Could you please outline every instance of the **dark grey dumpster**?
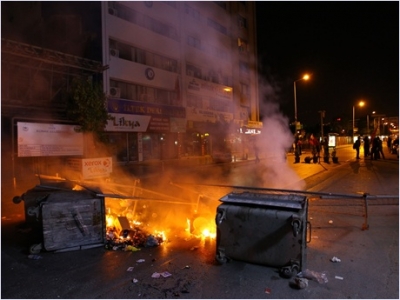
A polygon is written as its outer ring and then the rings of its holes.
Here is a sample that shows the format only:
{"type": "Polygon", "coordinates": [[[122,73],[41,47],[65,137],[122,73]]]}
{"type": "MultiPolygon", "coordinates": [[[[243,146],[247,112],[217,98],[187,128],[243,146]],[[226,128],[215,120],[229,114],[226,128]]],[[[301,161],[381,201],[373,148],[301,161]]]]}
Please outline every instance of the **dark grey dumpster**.
{"type": "Polygon", "coordinates": [[[281,275],[289,277],[304,269],[306,264],[306,250],[308,221],[307,223],[308,198],[298,195],[270,194],[244,192],[240,193],[231,193],[219,199],[222,203],[217,207],[216,218],[217,233],[216,260],[223,265],[227,260],[233,259],[280,268],[281,275]]]}
{"type": "Polygon", "coordinates": [[[27,191],[20,197],[14,197],[14,202],[19,203],[22,199],[25,203],[25,216],[27,226],[33,229],[35,237],[37,235],[37,242],[30,247],[29,252],[33,254],[42,250],[51,251],[63,251],[76,250],[95,247],[104,245],[106,241],[105,199],[94,191],[88,190],[83,188],[79,189],[73,189],[72,185],[58,182],[46,182],[46,185],[39,185],[27,191]]]}

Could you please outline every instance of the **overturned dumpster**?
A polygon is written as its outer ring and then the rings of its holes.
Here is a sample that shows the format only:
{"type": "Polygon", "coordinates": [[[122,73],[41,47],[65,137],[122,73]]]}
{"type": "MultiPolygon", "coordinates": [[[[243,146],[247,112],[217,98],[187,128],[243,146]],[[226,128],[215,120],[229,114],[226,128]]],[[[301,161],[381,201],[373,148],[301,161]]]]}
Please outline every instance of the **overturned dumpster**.
{"type": "Polygon", "coordinates": [[[216,254],[216,260],[221,264],[233,259],[280,268],[281,276],[290,277],[296,274],[306,267],[307,228],[309,228],[307,221],[308,201],[307,197],[290,194],[269,194],[246,192],[230,193],[220,199],[222,203],[217,207],[216,218],[217,233],[216,254]]]}
{"type": "Polygon", "coordinates": [[[99,196],[99,190],[86,189],[82,187],[76,190],[76,185],[67,181],[47,180],[45,181],[41,180],[41,184],[27,191],[20,196],[14,197],[13,202],[17,204],[24,200],[25,219],[27,226],[31,227],[38,239],[37,242],[30,247],[29,252],[33,254],[39,253],[41,250],[58,252],[91,248],[105,245],[106,239],[105,206],[104,197],[99,196]]]}

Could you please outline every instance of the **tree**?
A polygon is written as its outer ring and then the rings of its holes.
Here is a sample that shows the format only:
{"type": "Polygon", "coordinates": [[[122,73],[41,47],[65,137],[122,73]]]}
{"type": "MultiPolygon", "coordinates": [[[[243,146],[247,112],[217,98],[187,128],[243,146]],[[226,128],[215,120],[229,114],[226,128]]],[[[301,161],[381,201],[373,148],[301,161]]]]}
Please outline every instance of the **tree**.
{"type": "Polygon", "coordinates": [[[106,101],[106,97],[103,92],[101,84],[93,82],[91,79],[74,78],[72,82],[72,87],[68,98],[67,109],[67,117],[76,122],[81,126],[80,131],[85,133],[89,132],[93,133],[98,140],[102,142],[108,141],[104,133],[104,129],[110,117],[105,106],[106,101]]]}

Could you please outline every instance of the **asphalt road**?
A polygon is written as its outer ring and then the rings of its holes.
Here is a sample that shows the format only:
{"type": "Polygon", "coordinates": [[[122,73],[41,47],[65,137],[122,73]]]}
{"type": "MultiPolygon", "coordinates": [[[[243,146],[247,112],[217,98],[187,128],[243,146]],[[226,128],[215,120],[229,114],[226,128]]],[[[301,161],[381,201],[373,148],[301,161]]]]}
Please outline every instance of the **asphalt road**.
{"type": "MultiPolygon", "coordinates": [[[[28,248],[38,240],[31,230],[24,225],[23,203],[16,205],[11,203],[13,189],[2,189],[2,256],[1,297],[14,299],[33,298],[80,298],[101,299],[122,298],[183,298],[188,299],[303,298],[324,299],[364,298],[399,299],[399,223],[398,206],[399,184],[398,159],[389,155],[383,160],[374,161],[367,159],[355,160],[353,151],[348,147],[338,150],[339,164],[294,164],[290,155],[284,165],[272,157],[263,157],[260,164],[250,161],[227,165],[205,166],[172,172],[168,169],[141,180],[140,193],[143,198],[166,198],[161,196],[167,194],[177,200],[153,203],[144,209],[150,211],[149,224],[161,224],[167,232],[167,241],[157,247],[142,247],[140,251],[108,250],[102,247],[84,250],[55,253],[43,251],[39,253],[39,259],[29,259],[28,248]],[[195,208],[208,222],[213,222],[219,197],[235,189],[224,185],[297,190],[309,192],[309,211],[308,218],[311,224],[311,241],[307,245],[307,258],[306,271],[315,275],[304,289],[297,289],[293,279],[282,278],[276,268],[234,260],[220,266],[215,260],[216,239],[198,237],[185,231],[184,218],[195,208]],[[342,194],[340,198],[320,197],[317,194],[342,194]],[[169,272],[170,276],[153,278],[153,273],[169,272]],[[365,217],[364,194],[368,201],[368,218],[365,217]],[[188,201],[189,205],[179,203],[182,198],[188,201]],[[340,258],[340,262],[331,262],[332,257],[340,258]],[[175,220],[174,227],[170,230],[171,220],[175,220]],[[327,281],[318,282],[322,277],[327,281]],[[354,200],[353,195],[361,196],[354,200]]],[[[116,202],[109,206],[116,207],[116,202]]]]}

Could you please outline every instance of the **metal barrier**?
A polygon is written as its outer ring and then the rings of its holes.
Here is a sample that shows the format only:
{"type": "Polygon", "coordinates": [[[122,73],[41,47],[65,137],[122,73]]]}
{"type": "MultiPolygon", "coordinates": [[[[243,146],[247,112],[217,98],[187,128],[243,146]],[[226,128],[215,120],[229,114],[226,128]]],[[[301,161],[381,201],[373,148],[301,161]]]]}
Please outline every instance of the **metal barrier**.
{"type": "Polygon", "coordinates": [[[280,189],[256,187],[225,185],[212,185],[208,184],[203,186],[231,188],[241,190],[265,191],[285,194],[289,193],[292,194],[314,196],[314,198],[310,198],[309,207],[309,211],[317,211],[342,214],[348,214],[364,217],[364,222],[361,227],[362,230],[366,230],[369,228],[368,217],[368,209],[369,205],[399,205],[399,195],[371,195],[367,193],[361,194],[349,194],[331,193],[307,191],[280,189]],[[343,206],[348,209],[343,210],[343,206]]]}

